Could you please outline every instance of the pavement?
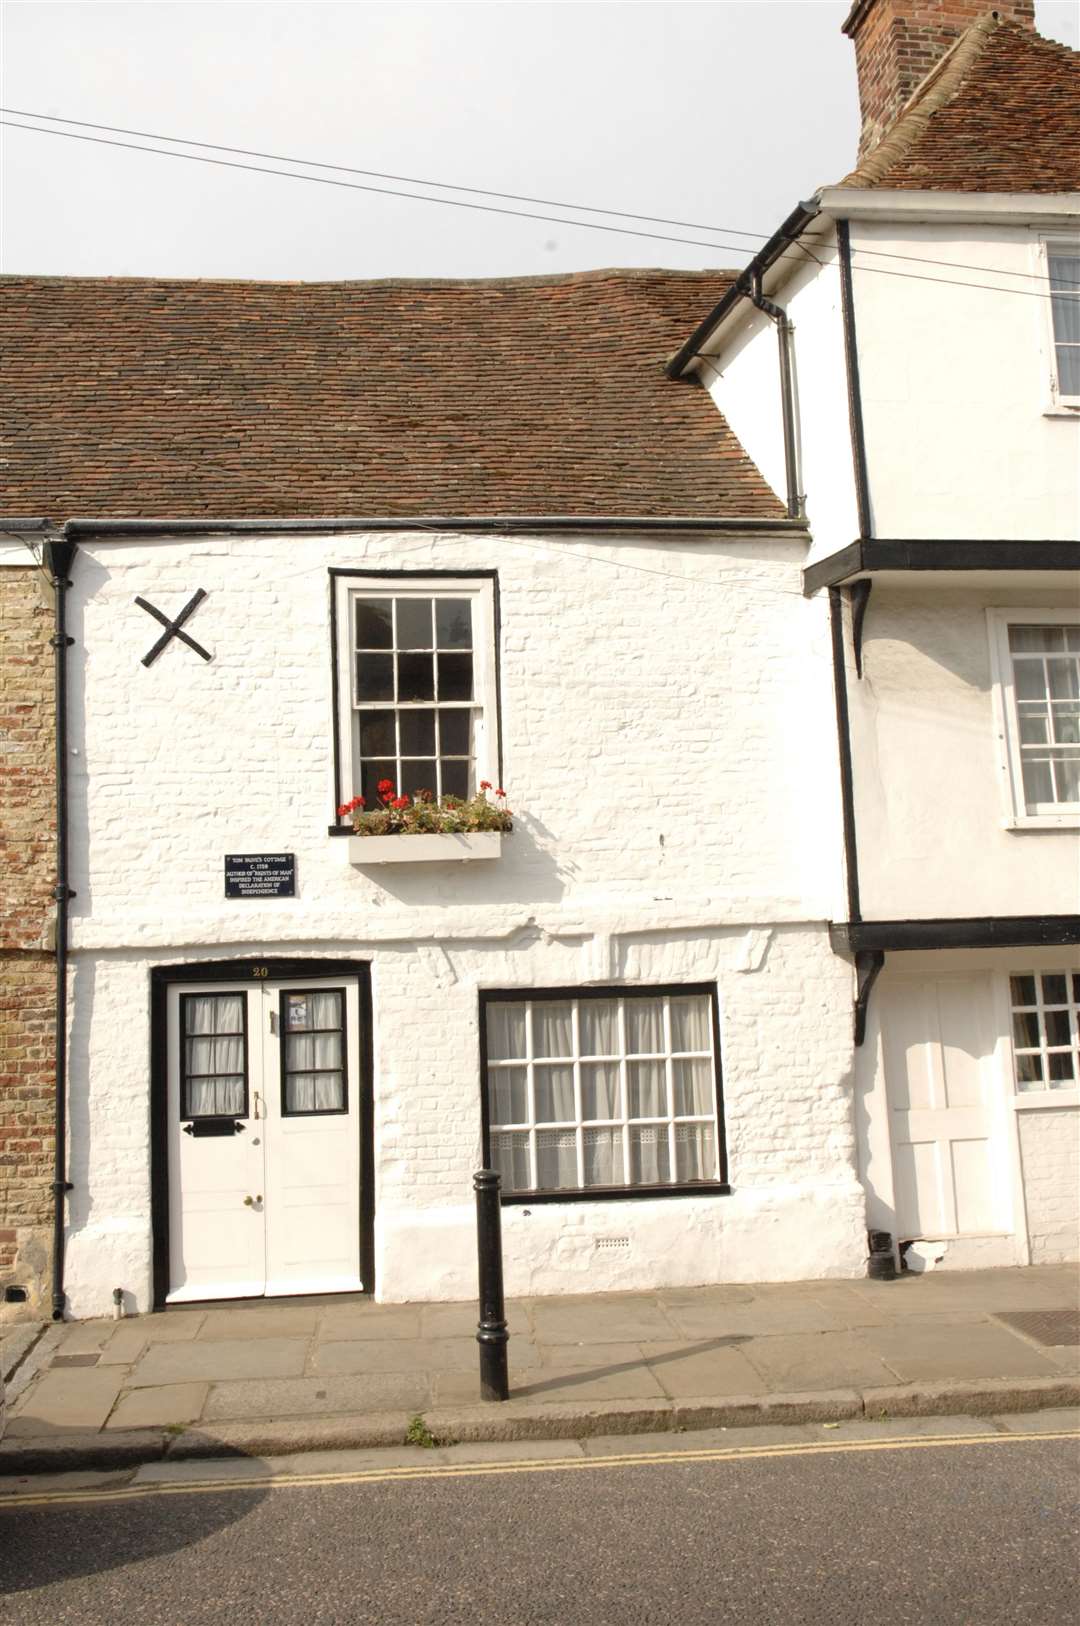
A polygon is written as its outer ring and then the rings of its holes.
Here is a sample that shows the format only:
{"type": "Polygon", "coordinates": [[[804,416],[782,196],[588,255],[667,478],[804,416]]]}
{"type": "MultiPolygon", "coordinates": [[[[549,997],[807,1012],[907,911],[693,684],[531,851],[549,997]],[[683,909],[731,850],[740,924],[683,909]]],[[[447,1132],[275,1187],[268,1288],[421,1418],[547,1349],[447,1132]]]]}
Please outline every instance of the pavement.
{"type": "Polygon", "coordinates": [[[474,1303],[379,1305],[362,1298],[242,1302],[184,1307],[141,1317],[9,1328],[4,1334],[8,1411],[0,1474],[117,1469],[149,1463],[409,1445],[439,1448],[457,1442],[564,1440],[783,1424],[798,1425],[956,1415],[988,1417],[1080,1404],[1080,1274],[1074,1265],[903,1275],[897,1281],[831,1280],[516,1300],[508,1306],[511,1398],[503,1404],[480,1401],[474,1303]]]}

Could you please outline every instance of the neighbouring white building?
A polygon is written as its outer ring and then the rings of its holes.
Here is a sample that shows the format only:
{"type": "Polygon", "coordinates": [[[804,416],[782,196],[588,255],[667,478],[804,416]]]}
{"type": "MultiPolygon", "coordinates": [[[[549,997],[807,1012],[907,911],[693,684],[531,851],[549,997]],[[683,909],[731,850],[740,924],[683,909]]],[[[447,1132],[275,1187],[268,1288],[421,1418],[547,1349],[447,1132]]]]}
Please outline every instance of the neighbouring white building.
{"type": "Polygon", "coordinates": [[[472,1173],[488,1162],[502,1172],[507,1290],[515,1295],[864,1273],[869,1226],[960,1266],[1076,1257],[1080,1106],[1080,542],[1080,270],[1076,56],[1027,32],[1022,0],[1003,23],[946,0],[922,85],[890,81],[902,0],[861,0],[850,16],[864,89],[867,147],[854,174],[799,208],[744,273],[608,272],[484,283],[266,284],[17,278],[2,283],[18,404],[35,431],[18,442],[8,505],[65,522],[45,547],[66,615],[68,883],[67,1192],[57,1311],[82,1315],[217,1297],[362,1290],[390,1300],[470,1297],[476,1283],[472,1173]],[[362,838],[338,808],[389,779],[398,793],[505,791],[515,827],[505,835],[362,838]],[[1032,131],[996,88],[1019,75],[1030,93],[1032,131]]]}

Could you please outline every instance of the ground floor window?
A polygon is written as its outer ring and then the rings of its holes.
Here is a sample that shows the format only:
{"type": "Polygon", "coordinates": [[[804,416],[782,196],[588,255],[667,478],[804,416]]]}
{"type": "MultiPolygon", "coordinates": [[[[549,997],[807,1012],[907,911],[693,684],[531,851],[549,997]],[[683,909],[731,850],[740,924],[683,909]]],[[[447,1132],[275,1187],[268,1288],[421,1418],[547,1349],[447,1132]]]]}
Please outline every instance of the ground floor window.
{"type": "Polygon", "coordinates": [[[531,993],[487,993],[482,996],[485,1051],[484,1082],[488,1162],[501,1173],[504,1196],[581,1192],[636,1192],[721,1184],[726,1180],[721,1103],[718,1017],[715,988],[695,985],[662,989],[542,990],[531,993]]]}
{"type": "Polygon", "coordinates": [[[1017,1090],[1021,1092],[1061,1089],[1075,1090],[1080,1080],[1080,974],[1063,970],[1050,972],[1021,972],[1010,975],[1015,1075],[1017,1090]]]}

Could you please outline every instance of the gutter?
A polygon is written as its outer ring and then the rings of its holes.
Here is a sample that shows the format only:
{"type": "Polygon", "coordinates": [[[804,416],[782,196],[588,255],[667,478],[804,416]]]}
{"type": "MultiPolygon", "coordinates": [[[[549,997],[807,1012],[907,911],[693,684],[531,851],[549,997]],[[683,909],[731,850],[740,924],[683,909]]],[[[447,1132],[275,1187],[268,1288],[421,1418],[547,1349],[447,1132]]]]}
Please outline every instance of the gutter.
{"type": "Polygon", "coordinates": [[[279,533],[313,534],[373,530],[395,531],[442,530],[483,533],[548,532],[778,532],[807,529],[806,519],[780,516],[775,518],[712,516],[643,517],[639,516],[422,516],[359,516],[294,519],[269,518],[263,519],[191,518],[161,519],[70,519],[63,527],[63,537],[70,541],[91,537],[162,536],[205,533],[232,535],[279,533]]]}
{"type": "Polygon", "coordinates": [[[72,540],[47,540],[43,547],[43,561],[50,576],[54,595],[54,633],[51,642],[54,651],[56,872],[56,884],[53,895],[56,902],[55,948],[56,954],[55,1033],[54,1176],[52,1186],[54,1205],[52,1272],[52,1318],[57,1321],[64,1320],[65,1198],[72,1187],[66,1176],[67,1088],[67,980],[70,900],[74,895],[69,885],[67,765],[67,650],[75,640],[67,634],[66,593],[70,585],[69,575],[78,545],[72,540]]]}

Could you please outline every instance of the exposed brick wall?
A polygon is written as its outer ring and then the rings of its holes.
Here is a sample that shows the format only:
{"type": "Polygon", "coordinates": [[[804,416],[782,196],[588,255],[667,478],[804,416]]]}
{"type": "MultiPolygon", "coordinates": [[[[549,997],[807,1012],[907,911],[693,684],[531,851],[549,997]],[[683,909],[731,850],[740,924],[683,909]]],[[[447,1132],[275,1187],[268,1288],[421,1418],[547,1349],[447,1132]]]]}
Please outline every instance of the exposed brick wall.
{"type": "Polygon", "coordinates": [[[1071,1262],[1080,1256],[1080,1112],[1068,1108],[1044,1111],[1027,1110],[1018,1114],[1026,1207],[1032,1264],[1071,1262]]]}
{"type": "Polygon", "coordinates": [[[998,0],[993,7],[984,0],[864,0],[853,7],[844,25],[844,32],[854,40],[862,119],[859,158],[872,148],[936,63],[975,19],[993,9],[1003,21],[1034,31],[1034,0],[998,0]]]}
{"type": "Polygon", "coordinates": [[[53,700],[50,603],[39,572],[33,566],[0,568],[0,1289],[13,1283],[28,1288],[31,1297],[24,1308],[7,1307],[5,1319],[39,1312],[51,1289],[48,1279],[52,1173],[54,965],[50,947],[54,871],[53,842],[53,700]]]}

